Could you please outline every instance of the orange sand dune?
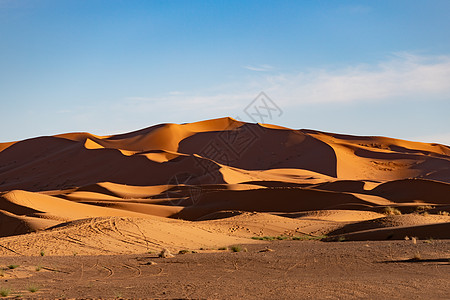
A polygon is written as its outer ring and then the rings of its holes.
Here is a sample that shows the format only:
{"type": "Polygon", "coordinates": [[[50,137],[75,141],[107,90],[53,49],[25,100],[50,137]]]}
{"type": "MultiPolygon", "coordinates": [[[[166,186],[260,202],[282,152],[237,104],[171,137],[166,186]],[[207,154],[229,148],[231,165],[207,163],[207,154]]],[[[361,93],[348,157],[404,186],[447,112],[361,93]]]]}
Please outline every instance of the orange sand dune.
{"type": "MultiPolygon", "coordinates": [[[[33,238],[38,245],[41,238],[58,239],[75,231],[77,227],[91,221],[76,221],[102,217],[100,224],[116,221],[129,230],[138,222],[139,229],[150,235],[157,234],[146,226],[161,228],[155,248],[167,246],[175,249],[183,244],[193,248],[200,245],[202,237],[210,239],[209,245],[219,245],[218,239],[231,243],[253,236],[311,234],[344,235],[350,239],[381,239],[388,233],[396,238],[408,233],[439,238],[450,238],[450,230],[444,231],[450,203],[450,146],[415,142],[383,137],[364,137],[328,133],[311,130],[296,130],[269,124],[254,124],[237,121],[230,117],[187,124],[162,124],[129,133],[110,136],[100,136],[88,133],[71,133],[0,144],[0,235],[19,247],[22,234],[39,231],[33,238]],[[179,235],[161,230],[177,218],[184,219],[176,224],[180,233],[190,234],[189,228],[196,228],[195,239],[188,243],[178,243],[179,235]],[[385,217],[384,211],[389,212],[396,208],[404,215],[385,217]],[[417,212],[430,214],[418,216],[417,212]]],[[[116,251],[120,233],[108,231],[108,236],[94,234],[76,247],[90,249],[87,253],[103,253],[116,251]],[[95,239],[101,239],[96,247],[92,244],[95,239]],[[102,246],[110,250],[101,252],[102,246]]],[[[132,234],[138,244],[143,240],[134,230],[132,234]]],[[[67,249],[56,253],[67,253],[73,241],[67,244],[67,249]]],[[[132,251],[141,251],[143,247],[135,247],[132,251]]]]}

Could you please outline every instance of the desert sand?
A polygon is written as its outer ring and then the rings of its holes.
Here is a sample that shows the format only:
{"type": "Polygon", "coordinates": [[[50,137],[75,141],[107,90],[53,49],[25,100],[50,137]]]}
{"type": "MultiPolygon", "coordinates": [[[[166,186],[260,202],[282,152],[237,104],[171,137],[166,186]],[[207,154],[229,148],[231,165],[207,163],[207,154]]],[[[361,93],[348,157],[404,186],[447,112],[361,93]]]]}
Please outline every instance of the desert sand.
{"type": "MultiPolygon", "coordinates": [[[[88,133],[71,133],[0,144],[0,255],[4,258],[41,256],[83,257],[90,264],[90,257],[137,255],[144,260],[145,255],[167,249],[173,253],[193,251],[200,255],[226,255],[219,251],[232,245],[246,245],[256,255],[258,249],[273,244],[286,250],[283,242],[294,248],[303,243],[317,247],[346,244],[352,252],[351,241],[371,241],[371,245],[382,252],[386,241],[398,244],[427,240],[450,239],[450,147],[446,145],[414,142],[384,137],[352,136],[308,130],[296,130],[273,125],[245,123],[228,117],[186,124],[161,124],[130,133],[110,136],[99,136],[88,133]]],[[[438,259],[450,257],[448,243],[443,241],[439,246],[438,259]]],[[[173,297],[217,297],[203,292],[183,295],[177,291],[173,297]]],[[[12,279],[22,280],[20,276],[4,268],[12,279]]],[[[152,297],[172,297],[167,294],[152,294],[152,297]]],[[[145,294],[130,293],[131,297],[145,297],[145,294]]],[[[219,298],[236,294],[217,294],[219,298]]],[[[199,258],[193,258],[192,264],[198,264],[199,258]]]]}

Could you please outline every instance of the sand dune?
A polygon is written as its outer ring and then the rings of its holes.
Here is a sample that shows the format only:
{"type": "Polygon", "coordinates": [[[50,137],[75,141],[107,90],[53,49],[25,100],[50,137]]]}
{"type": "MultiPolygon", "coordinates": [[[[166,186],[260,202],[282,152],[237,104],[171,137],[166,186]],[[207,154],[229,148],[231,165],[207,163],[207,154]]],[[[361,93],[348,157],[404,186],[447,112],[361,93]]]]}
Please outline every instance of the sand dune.
{"type": "Polygon", "coordinates": [[[413,142],[383,137],[364,137],[328,133],[311,130],[295,130],[274,125],[244,123],[228,117],[187,124],[162,124],[129,133],[110,136],[99,136],[88,133],[71,133],[0,144],[0,244],[8,248],[4,254],[18,252],[33,254],[35,250],[26,250],[24,239],[32,239],[36,247],[43,247],[46,242],[55,247],[55,254],[67,254],[72,251],[89,254],[130,253],[166,247],[174,249],[218,246],[246,241],[251,243],[250,237],[268,235],[316,235],[343,236],[347,239],[371,239],[402,238],[406,235],[440,238],[450,238],[448,214],[450,203],[450,146],[413,142]],[[403,215],[386,216],[389,207],[398,209],[403,215]],[[126,252],[121,243],[132,245],[126,252]]]}

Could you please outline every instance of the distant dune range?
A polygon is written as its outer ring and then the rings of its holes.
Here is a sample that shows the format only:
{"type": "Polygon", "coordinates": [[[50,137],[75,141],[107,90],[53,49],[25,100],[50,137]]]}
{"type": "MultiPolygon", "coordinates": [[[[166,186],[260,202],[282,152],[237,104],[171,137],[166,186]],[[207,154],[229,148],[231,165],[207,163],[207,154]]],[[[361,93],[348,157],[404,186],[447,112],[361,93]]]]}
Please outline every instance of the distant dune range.
{"type": "Polygon", "coordinates": [[[275,236],[327,236],[326,240],[373,240],[402,239],[407,237],[450,239],[450,147],[445,145],[414,142],[383,137],[365,137],[335,134],[309,130],[294,130],[273,125],[244,123],[230,118],[223,118],[187,124],[162,124],[122,135],[98,136],[87,133],[73,133],[0,144],[0,255],[38,255],[40,248],[57,255],[135,253],[169,248],[173,250],[223,247],[238,243],[259,243],[252,237],[275,236]]]}

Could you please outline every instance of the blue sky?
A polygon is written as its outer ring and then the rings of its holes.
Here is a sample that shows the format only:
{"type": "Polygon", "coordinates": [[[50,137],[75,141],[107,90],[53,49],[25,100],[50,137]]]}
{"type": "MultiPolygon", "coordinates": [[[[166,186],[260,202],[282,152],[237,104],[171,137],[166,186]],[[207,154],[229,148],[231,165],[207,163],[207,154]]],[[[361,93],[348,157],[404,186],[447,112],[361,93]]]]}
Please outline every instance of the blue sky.
{"type": "Polygon", "coordinates": [[[181,123],[226,116],[252,121],[245,109],[262,90],[282,111],[262,121],[298,129],[305,128],[359,135],[379,135],[430,142],[450,143],[450,41],[448,33],[450,1],[172,1],[92,0],[0,0],[0,97],[1,119],[0,142],[74,131],[87,131],[99,135],[126,132],[165,122],[181,123]]]}

